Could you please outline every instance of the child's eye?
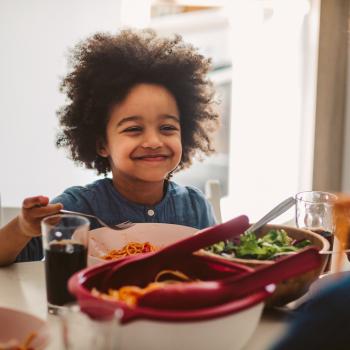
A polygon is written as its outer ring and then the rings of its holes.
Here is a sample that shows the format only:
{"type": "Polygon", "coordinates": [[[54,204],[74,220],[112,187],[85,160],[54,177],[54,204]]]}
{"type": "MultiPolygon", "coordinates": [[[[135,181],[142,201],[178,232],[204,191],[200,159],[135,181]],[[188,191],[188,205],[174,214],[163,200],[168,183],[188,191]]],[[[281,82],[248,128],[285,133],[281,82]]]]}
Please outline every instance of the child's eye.
{"type": "Polygon", "coordinates": [[[142,127],[138,126],[133,126],[129,127],[123,130],[123,132],[138,132],[142,131],[142,127]]]}
{"type": "Polygon", "coordinates": [[[178,130],[178,127],[177,127],[173,125],[162,125],[160,128],[160,130],[165,131],[174,131],[178,130]]]}

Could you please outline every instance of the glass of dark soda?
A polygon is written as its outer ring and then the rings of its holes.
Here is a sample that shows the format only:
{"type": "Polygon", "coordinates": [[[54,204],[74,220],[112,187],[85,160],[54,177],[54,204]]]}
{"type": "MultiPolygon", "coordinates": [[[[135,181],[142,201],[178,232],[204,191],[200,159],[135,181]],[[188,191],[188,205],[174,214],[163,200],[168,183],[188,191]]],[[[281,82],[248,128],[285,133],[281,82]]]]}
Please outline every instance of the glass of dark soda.
{"type": "Polygon", "coordinates": [[[41,223],[45,261],[46,289],[47,291],[48,311],[55,314],[62,306],[75,300],[73,296],[69,292],[67,286],[67,282],[72,275],[87,266],[88,241],[89,221],[82,216],[74,215],[57,214],[43,219],[41,223]]]}

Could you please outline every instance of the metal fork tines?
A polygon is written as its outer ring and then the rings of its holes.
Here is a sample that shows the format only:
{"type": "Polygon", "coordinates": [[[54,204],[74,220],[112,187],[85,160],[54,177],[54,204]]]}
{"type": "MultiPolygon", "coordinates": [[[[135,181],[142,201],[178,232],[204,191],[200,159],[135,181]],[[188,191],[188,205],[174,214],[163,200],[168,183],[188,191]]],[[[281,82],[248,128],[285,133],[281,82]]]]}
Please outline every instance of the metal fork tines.
{"type": "Polygon", "coordinates": [[[106,223],[98,217],[94,215],[78,212],[66,210],[61,209],[63,210],[60,210],[60,213],[65,214],[74,215],[78,215],[83,216],[88,218],[92,218],[99,222],[102,226],[110,228],[114,230],[124,230],[136,224],[130,221],[126,221],[116,225],[111,225],[106,223]]]}

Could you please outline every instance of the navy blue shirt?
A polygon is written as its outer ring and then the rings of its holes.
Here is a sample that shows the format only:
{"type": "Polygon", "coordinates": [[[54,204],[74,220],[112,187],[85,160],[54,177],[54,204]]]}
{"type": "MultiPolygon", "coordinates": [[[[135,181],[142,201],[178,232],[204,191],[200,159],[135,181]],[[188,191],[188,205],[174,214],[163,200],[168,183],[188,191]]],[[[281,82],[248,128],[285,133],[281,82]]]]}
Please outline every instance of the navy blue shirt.
{"type": "MultiPolygon", "coordinates": [[[[162,200],[154,206],[147,206],[131,202],[124,198],[114,187],[111,179],[107,178],[96,181],[84,187],[82,186],[76,186],[68,188],[60,195],[52,200],[51,203],[62,203],[66,210],[78,211],[83,213],[96,215],[108,224],[114,225],[129,220],[136,223],[145,223],[150,222],[175,224],[188,226],[201,229],[214,225],[216,221],[212,206],[207,200],[201,191],[192,186],[184,187],[170,181],[168,182],[166,191],[162,200]]],[[[17,257],[16,261],[30,261],[42,259],[43,255],[41,237],[34,237],[17,257]]],[[[95,229],[102,226],[93,218],[90,222],[90,228],[95,229]]]]}
{"type": "Polygon", "coordinates": [[[345,274],[346,277],[339,280],[320,290],[318,294],[305,303],[297,313],[287,333],[271,350],[309,350],[313,349],[318,350],[346,350],[350,349],[350,276],[345,274]]]}

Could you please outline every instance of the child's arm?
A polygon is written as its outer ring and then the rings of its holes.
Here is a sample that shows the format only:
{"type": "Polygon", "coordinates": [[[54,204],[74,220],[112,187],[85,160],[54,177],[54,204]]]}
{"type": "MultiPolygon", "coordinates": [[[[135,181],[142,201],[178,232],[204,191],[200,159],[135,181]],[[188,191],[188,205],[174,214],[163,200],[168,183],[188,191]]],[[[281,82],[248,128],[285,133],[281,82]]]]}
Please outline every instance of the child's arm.
{"type": "Polygon", "coordinates": [[[17,256],[33,237],[40,236],[41,232],[40,223],[43,217],[57,213],[57,212],[64,207],[60,203],[54,204],[49,204],[49,198],[42,196],[37,196],[35,197],[27,198],[23,201],[21,213],[4,227],[0,229],[0,266],[6,265],[14,262],[17,256]]]}

